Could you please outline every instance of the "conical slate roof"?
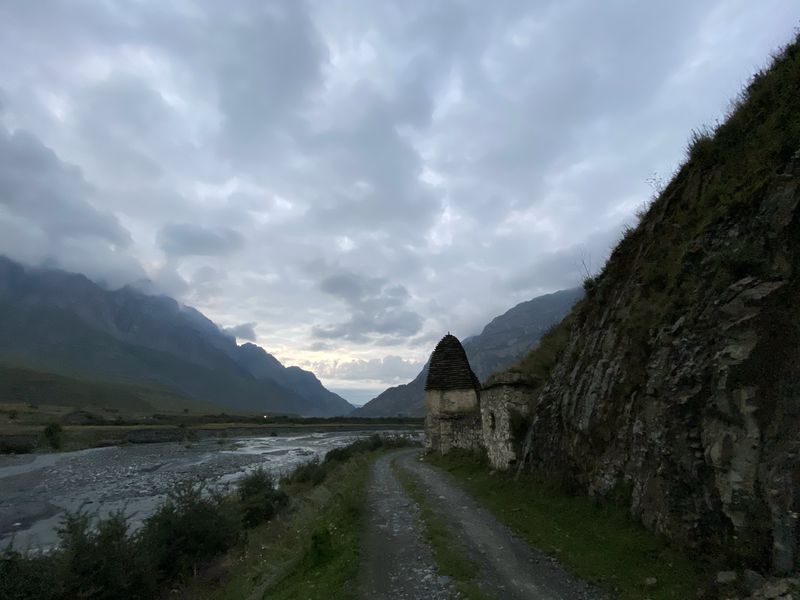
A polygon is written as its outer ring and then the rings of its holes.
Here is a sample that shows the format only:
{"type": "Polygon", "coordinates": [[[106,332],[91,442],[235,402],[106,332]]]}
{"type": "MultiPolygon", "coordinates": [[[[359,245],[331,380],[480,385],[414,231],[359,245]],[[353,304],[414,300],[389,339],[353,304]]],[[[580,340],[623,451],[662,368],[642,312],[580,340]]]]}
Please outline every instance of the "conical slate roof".
{"type": "Polygon", "coordinates": [[[448,333],[438,343],[431,357],[425,390],[437,390],[441,391],[479,389],[481,385],[472,370],[463,347],[456,337],[448,333]]]}

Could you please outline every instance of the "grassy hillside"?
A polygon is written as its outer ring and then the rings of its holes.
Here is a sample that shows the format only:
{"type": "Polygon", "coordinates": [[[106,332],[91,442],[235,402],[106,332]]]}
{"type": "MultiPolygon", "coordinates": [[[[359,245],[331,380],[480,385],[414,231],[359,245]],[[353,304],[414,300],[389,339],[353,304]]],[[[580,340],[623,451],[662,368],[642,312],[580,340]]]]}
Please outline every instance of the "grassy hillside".
{"type": "Polygon", "coordinates": [[[90,381],[8,365],[0,365],[0,404],[16,404],[40,406],[44,405],[69,407],[83,409],[102,409],[126,413],[180,412],[185,409],[194,413],[219,412],[219,407],[213,404],[188,398],[160,388],[126,383],[90,381]]]}
{"type": "Polygon", "coordinates": [[[313,412],[307,400],[269,380],[258,380],[244,372],[239,373],[222,369],[213,369],[183,360],[169,353],[125,342],[92,327],[67,310],[44,306],[20,306],[0,302],[0,309],[6,318],[0,321],[0,357],[4,362],[86,379],[106,379],[125,382],[135,381],[170,389],[175,394],[225,406],[238,411],[267,411],[293,414],[313,412]]]}

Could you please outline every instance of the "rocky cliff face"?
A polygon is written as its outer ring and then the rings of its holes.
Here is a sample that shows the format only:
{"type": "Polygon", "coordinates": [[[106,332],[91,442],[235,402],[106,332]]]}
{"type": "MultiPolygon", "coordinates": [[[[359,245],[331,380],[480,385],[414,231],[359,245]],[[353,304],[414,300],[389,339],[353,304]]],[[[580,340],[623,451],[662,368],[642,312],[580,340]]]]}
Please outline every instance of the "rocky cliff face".
{"type": "Polygon", "coordinates": [[[741,563],[787,572],[798,568],[798,515],[800,504],[800,209],[800,53],[796,44],[777,59],[771,70],[755,79],[739,109],[712,135],[696,136],[686,163],[634,230],[628,231],[598,279],[587,282],[588,296],[572,312],[566,342],[544,386],[530,398],[534,411],[526,442],[526,463],[569,480],[591,494],[621,498],[647,527],[741,563]]]}

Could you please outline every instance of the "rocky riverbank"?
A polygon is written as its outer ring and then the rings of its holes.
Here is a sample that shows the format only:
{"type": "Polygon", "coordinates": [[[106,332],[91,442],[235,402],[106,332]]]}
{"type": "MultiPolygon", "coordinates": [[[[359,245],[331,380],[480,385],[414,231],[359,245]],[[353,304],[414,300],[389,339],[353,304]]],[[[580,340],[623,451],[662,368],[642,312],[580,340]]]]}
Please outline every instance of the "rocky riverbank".
{"type": "Polygon", "coordinates": [[[181,480],[201,481],[211,486],[225,486],[259,465],[278,475],[330,450],[371,434],[373,429],[347,432],[321,432],[287,436],[257,436],[232,439],[203,439],[190,443],[153,443],[90,449],[70,452],[0,457],[0,547],[13,542],[15,547],[48,549],[56,542],[55,531],[65,511],[82,507],[101,516],[121,509],[129,516],[131,527],[137,527],[163,500],[167,492],[181,480]]]}

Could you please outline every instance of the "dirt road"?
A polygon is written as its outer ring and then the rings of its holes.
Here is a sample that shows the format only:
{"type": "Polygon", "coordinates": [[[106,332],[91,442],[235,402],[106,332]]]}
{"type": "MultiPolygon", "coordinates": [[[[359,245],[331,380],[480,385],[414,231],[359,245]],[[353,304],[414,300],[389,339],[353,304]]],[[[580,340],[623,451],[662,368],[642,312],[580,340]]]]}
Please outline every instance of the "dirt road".
{"type": "Polygon", "coordinates": [[[363,541],[361,578],[359,582],[359,596],[365,600],[392,599],[447,599],[457,598],[447,578],[438,576],[431,550],[425,541],[418,507],[405,493],[391,468],[391,462],[399,457],[416,456],[419,452],[404,450],[381,457],[374,463],[372,478],[369,484],[366,528],[363,541]]]}
{"type": "Polygon", "coordinates": [[[595,588],[569,575],[552,559],[527,545],[464,492],[450,476],[419,460],[420,452],[416,450],[405,450],[386,455],[375,463],[368,499],[367,525],[364,537],[362,572],[359,588],[360,596],[365,599],[418,599],[459,598],[449,578],[438,576],[432,552],[425,541],[418,507],[404,492],[391,467],[393,462],[418,477],[432,505],[446,519],[454,541],[478,567],[480,588],[496,598],[506,600],[605,600],[606,596],[595,588]]]}

